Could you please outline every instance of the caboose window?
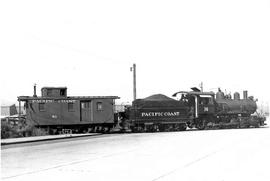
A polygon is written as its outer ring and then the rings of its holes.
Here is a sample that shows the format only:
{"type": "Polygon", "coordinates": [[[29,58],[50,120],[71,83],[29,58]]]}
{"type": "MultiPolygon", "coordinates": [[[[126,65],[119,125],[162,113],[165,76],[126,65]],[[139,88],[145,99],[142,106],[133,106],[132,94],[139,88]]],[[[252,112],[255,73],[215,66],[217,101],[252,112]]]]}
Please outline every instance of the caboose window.
{"type": "Polygon", "coordinates": [[[74,103],[68,103],[68,111],[70,112],[74,111],[74,103]]]}
{"type": "Polygon", "coordinates": [[[45,111],[45,103],[39,103],[39,111],[45,111]]]}
{"type": "Polygon", "coordinates": [[[47,96],[52,96],[52,89],[47,89],[47,96]]]}
{"type": "Polygon", "coordinates": [[[60,89],[60,96],[65,96],[65,89],[60,89]]]}
{"type": "Polygon", "coordinates": [[[102,111],[103,109],[103,107],[102,102],[97,102],[97,109],[98,111],[102,111]]]}
{"type": "Polygon", "coordinates": [[[81,102],[81,108],[86,109],[86,108],[90,108],[90,102],[81,102]]]}

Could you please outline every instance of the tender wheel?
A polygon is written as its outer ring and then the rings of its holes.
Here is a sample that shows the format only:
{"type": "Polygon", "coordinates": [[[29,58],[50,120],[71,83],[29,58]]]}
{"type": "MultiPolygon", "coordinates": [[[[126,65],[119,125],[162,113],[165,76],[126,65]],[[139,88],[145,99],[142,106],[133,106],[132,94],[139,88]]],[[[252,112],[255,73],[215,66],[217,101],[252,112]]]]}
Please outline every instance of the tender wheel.
{"type": "Polygon", "coordinates": [[[190,123],[187,123],[187,127],[191,129],[194,128],[194,124],[190,123]]]}
{"type": "Polygon", "coordinates": [[[181,131],[185,131],[187,129],[187,125],[185,124],[181,124],[179,130],[181,131]]]}

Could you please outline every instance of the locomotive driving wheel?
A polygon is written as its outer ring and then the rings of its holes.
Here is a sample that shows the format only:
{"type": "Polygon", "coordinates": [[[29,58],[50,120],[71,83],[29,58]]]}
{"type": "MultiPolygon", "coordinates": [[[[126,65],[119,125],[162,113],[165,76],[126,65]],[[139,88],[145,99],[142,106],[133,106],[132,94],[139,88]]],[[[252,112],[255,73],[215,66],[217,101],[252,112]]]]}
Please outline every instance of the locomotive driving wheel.
{"type": "Polygon", "coordinates": [[[206,122],[203,118],[203,120],[198,120],[198,123],[196,124],[196,128],[200,130],[204,130],[206,126],[206,122]]]}

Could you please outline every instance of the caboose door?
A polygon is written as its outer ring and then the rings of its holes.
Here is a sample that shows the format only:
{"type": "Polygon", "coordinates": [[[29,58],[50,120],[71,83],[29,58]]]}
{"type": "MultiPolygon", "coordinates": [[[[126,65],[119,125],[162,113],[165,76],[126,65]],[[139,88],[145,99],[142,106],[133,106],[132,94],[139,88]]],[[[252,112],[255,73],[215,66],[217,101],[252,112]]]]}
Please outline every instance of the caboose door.
{"type": "Polygon", "coordinates": [[[91,120],[91,101],[81,101],[80,108],[81,112],[80,119],[82,122],[90,122],[91,120]]]}

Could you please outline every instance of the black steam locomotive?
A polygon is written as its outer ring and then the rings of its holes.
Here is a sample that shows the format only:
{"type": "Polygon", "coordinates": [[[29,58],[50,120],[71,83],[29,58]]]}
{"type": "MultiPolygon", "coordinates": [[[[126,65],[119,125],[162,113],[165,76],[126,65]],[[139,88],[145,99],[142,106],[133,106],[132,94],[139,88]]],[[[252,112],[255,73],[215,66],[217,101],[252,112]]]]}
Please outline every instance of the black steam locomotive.
{"type": "Polygon", "coordinates": [[[231,95],[226,95],[220,90],[215,94],[212,92],[202,92],[196,88],[192,88],[192,91],[181,91],[173,94],[174,97],[178,97],[178,99],[173,99],[161,94],[154,95],[146,98],[133,101],[132,106],[128,108],[122,115],[123,125],[124,128],[133,132],[152,131],[177,131],[186,130],[187,128],[196,128],[201,130],[206,129],[237,128],[259,127],[264,125],[265,118],[253,114],[256,112],[257,107],[256,102],[252,96],[248,98],[247,91],[244,91],[243,95],[243,99],[240,99],[240,95],[238,92],[234,93],[234,97],[232,99],[231,95]]]}

